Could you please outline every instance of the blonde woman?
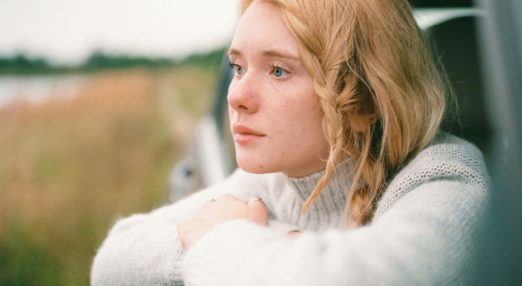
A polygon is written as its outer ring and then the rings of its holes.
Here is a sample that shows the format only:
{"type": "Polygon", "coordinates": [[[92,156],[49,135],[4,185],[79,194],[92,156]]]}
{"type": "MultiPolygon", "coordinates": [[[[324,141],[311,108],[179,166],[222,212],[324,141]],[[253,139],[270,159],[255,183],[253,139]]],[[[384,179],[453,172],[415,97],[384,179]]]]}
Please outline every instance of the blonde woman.
{"type": "Polygon", "coordinates": [[[114,226],[94,259],[92,274],[92,285],[441,285],[465,283],[472,269],[473,239],[487,192],[486,172],[481,153],[471,144],[439,130],[445,104],[444,86],[405,0],[247,0],[241,2],[242,15],[228,52],[234,75],[228,94],[229,113],[239,169],[224,182],[148,214],[135,215],[120,221],[114,226]]]}

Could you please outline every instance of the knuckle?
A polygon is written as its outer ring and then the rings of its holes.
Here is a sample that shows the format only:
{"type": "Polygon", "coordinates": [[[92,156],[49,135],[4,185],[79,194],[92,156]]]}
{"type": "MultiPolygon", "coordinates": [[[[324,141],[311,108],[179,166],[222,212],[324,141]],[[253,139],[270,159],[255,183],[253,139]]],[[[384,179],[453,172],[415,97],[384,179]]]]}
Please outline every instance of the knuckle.
{"type": "Polygon", "coordinates": [[[230,194],[224,194],[219,197],[219,198],[225,200],[238,200],[238,198],[230,194]]]}

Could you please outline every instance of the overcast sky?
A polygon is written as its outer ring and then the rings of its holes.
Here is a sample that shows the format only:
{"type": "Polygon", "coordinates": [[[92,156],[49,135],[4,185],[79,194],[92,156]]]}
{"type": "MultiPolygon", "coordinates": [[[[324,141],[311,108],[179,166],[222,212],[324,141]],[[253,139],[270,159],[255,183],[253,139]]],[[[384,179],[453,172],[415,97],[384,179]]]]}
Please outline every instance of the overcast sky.
{"type": "Polygon", "coordinates": [[[101,49],[111,52],[118,52],[145,55],[170,56],[181,56],[196,51],[208,50],[225,44],[230,40],[237,18],[237,0],[0,0],[0,56],[10,55],[17,51],[22,51],[32,55],[43,56],[60,63],[82,62],[94,49],[101,49]]]}

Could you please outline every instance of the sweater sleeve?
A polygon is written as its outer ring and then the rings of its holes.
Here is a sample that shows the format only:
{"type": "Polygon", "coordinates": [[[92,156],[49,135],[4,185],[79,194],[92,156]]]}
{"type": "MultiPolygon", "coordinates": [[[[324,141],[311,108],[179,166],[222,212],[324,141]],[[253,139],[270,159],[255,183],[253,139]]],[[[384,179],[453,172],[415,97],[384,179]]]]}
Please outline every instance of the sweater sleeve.
{"type": "Polygon", "coordinates": [[[464,279],[469,260],[478,218],[483,208],[485,193],[474,186],[455,181],[436,181],[423,184],[400,199],[377,220],[370,225],[352,230],[329,230],[321,233],[305,232],[294,238],[270,230],[245,221],[233,221],[221,224],[209,232],[187,252],[181,268],[186,285],[242,285],[381,285],[453,285],[464,279]]]}
{"type": "Polygon", "coordinates": [[[255,196],[261,187],[251,180],[246,173],[238,171],[224,182],[205,190],[196,193],[173,204],[158,209],[148,214],[138,214],[119,220],[113,227],[95,256],[91,271],[91,286],[110,285],[183,285],[179,269],[184,253],[178,237],[177,223],[186,220],[199,210],[204,203],[213,198],[225,193],[230,193],[245,198],[255,196]]]}

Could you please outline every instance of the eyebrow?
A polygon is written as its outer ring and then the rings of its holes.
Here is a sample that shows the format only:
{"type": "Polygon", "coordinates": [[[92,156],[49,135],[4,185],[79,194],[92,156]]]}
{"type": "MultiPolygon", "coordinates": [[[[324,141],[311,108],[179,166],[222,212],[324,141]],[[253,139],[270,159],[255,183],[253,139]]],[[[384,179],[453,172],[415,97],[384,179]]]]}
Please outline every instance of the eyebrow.
{"type": "MultiPolygon", "coordinates": [[[[262,52],[262,55],[266,57],[275,58],[279,58],[288,59],[296,61],[300,61],[299,57],[297,57],[289,53],[283,52],[284,51],[272,50],[267,50],[262,52]]],[[[230,56],[242,56],[242,52],[236,49],[232,48],[230,48],[228,52],[229,57],[230,56]]]]}

